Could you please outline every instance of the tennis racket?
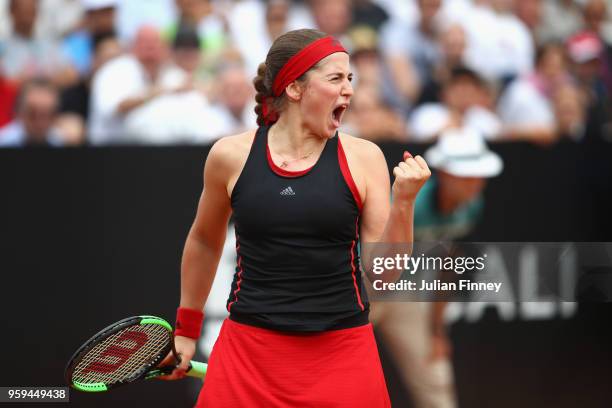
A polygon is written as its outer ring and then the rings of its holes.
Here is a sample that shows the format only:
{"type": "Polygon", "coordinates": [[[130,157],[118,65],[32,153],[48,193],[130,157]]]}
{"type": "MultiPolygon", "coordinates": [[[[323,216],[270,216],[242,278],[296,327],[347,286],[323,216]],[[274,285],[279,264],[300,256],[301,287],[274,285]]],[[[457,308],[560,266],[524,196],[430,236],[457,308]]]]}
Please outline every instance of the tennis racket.
{"type": "MultiPolygon", "coordinates": [[[[119,386],[143,379],[150,379],[171,373],[177,365],[155,368],[172,350],[176,361],[180,362],[174,346],[174,339],[171,325],[163,319],[153,316],[136,316],[124,319],[109,326],[97,333],[80,347],[71,358],[65,370],[65,379],[70,386],[78,390],[86,392],[103,392],[119,386]]],[[[191,361],[186,375],[198,378],[204,378],[208,364],[191,361]]]]}

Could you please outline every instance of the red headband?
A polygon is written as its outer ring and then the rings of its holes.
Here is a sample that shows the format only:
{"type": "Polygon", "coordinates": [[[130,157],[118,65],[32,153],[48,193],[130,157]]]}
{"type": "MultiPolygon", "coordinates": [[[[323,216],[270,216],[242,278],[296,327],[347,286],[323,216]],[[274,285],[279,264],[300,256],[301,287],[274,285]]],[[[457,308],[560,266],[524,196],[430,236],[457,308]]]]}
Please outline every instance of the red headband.
{"type": "MultiPolygon", "coordinates": [[[[338,40],[330,36],[327,36],[311,43],[290,58],[277,74],[273,84],[273,95],[277,97],[281,95],[287,86],[301,76],[319,61],[331,54],[338,52],[348,53],[338,40]]],[[[264,119],[266,125],[274,123],[278,118],[278,114],[270,109],[269,101],[264,101],[262,106],[264,119]]]]}

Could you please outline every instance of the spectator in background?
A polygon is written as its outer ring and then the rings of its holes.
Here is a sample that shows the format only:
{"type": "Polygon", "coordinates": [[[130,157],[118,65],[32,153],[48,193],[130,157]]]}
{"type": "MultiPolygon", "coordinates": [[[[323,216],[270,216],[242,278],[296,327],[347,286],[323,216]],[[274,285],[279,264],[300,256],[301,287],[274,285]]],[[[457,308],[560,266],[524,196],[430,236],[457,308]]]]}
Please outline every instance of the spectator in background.
{"type": "Polygon", "coordinates": [[[533,40],[533,43],[536,44],[538,40],[538,31],[541,25],[543,18],[543,0],[514,0],[515,4],[514,8],[514,12],[516,15],[522,22],[529,31],[533,40]]]}
{"type": "MultiPolygon", "coordinates": [[[[82,17],[82,13],[81,0],[37,0],[38,4],[39,12],[36,17],[35,28],[34,30],[37,37],[58,39],[68,34],[77,28],[82,17]]],[[[10,33],[12,28],[9,13],[9,4],[11,0],[0,0],[0,39],[6,38],[10,33]]]]}
{"type": "Polygon", "coordinates": [[[66,37],[62,43],[63,52],[82,77],[86,76],[90,73],[95,50],[95,45],[99,38],[105,38],[111,36],[116,36],[115,25],[116,4],[118,0],[81,0],[84,11],[84,27],[66,37]]]}
{"type": "Polygon", "coordinates": [[[475,0],[471,2],[456,0],[445,8],[446,19],[461,24],[467,35],[467,48],[465,54],[465,64],[490,81],[501,81],[505,84],[515,77],[531,71],[533,67],[534,53],[534,47],[533,40],[525,24],[514,15],[514,0],[475,0]]]}
{"type": "Polygon", "coordinates": [[[533,4],[539,3],[540,0],[529,0],[530,6],[523,0],[492,0],[493,9],[496,14],[498,29],[497,47],[499,48],[497,67],[498,71],[498,77],[506,84],[522,74],[529,72],[533,69],[533,64],[535,56],[534,37],[531,31],[534,17],[531,12],[533,4]],[[523,12],[523,15],[519,14],[519,11],[523,12]],[[521,20],[521,16],[525,18],[525,20],[521,20]]]}
{"type": "Polygon", "coordinates": [[[418,97],[422,85],[429,81],[433,66],[439,61],[440,55],[436,37],[439,12],[441,8],[441,0],[418,0],[417,2],[420,13],[420,17],[416,25],[412,26],[401,20],[392,20],[385,25],[381,32],[381,47],[390,71],[392,80],[399,95],[400,108],[406,111],[412,106],[418,97]]]}
{"type": "Polygon", "coordinates": [[[310,8],[316,28],[330,35],[335,37],[341,41],[350,52],[351,49],[350,39],[348,36],[348,31],[351,25],[352,13],[351,4],[351,0],[309,0],[310,8]]]}
{"type": "Polygon", "coordinates": [[[256,126],[256,115],[254,110],[255,106],[254,101],[255,90],[253,85],[243,66],[236,64],[229,64],[226,66],[222,67],[218,74],[214,93],[213,116],[224,130],[221,136],[243,132],[256,126]]]}
{"type": "Polygon", "coordinates": [[[384,103],[378,90],[372,86],[360,86],[359,91],[355,93],[351,101],[351,105],[344,122],[343,128],[357,136],[374,142],[397,141],[405,142],[408,139],[407,130],[401,114],[395,111],[384,103]]]}
{"type": "Polygon", "coordinates": [[[122,0],[117,2],[117,29],[120,41],[122,45],[134,43],[133,42],[137,32],[141,27],[146,26],[153,27],[159,31],[163,31],[173,23],[177,17],[177,13],[175,0],[122,0]]]}
{"type": "Polygon", "coordinates": [[[2,50],[0,47],[0,127],[4,126],[12,120],[14,116],[14,105],[18,90],[18,86],[12,81],[4,76],[2,69],[2,50]]]}
{"type": "Polygon", "coordinates": [[[217,65],[221,63],[222,57],[228,46],[227,24],[220,16],[216,14],[210,0],[176,0],[176,5],[179,13],[178,20],[167,29],[165,33],[167,40],[171,43],[178,32],[184,29],[195,29],[199,39],[200,49],[202,53],[201,67],[212,73],[215,69],[217,65]]]}
{"type": "Polygon", "coordinates": [[[16,119],[0,130],[0,147],[52,146],[61,146],[65,144],[63,136],[55,127],[59,104],[59,96],[57,88],[49,81],[45,79],[33,79],[23,84],[18,97],[16,107],[16,119]]]}
{"type": "Polygon", "coordinates": [[[203,51],[213,52],[222,48],[225,44],[226,40],[225,23],[221,17],[216,14],[210,0],[175,0],[176,5],[179,13],[178,20],[175,24],[170,27],[170,31],[171,38],[177,32],[180,27],[188,26],[196,29],[200,42],[203,51]]]}
{"type": "Polygon", "coordinates": [[[93,38],[94,42],[93,47],[93,54],[90,69],[75,85],[66,88],[61,91],[61,100],[60,115],[58,119],[59,126],[63,128],[65,134],[69,135],[72,140],[79,140],[83,143],[85,142],[86,124],[89,118],[92,78],[105,63],[118,56],[123,52],[122,48],[114,34],[108,34],[106,37],[99,35],[93,38]]]}
{"type": "Polygon", "coordinates": [[[476,132],[481,137],[492,139],[498,138],[501,127],[501,123],[496,114],[490,110],[490,106],[486,102],[490,90],[486,82],[475,71],[462,67],[452,69],[449,79],[443,83],[441,94],[441,101],[436,103],[428,103],[418,107],[412,114],[409,122],[411,139],[424,142],[431,141],[437,138],[445,131],[451,129],[468,129],[472,132],[476,132]]]}
{"type": "Polygon", "coordinates": [[[589,135],[597,135],[601,130],[602,125],[609,120],[610,108],[610,96],[604,80],[604,72],[605,66],[603,63],[605,56],[605,52],[604,45],[599,36],[592,32],[586,31],[574,35],[568,39],[566,45],[570,63],[570,69],[577,84],[585,99],[585,104],[588,111],[589,135]]]}
{"type": "Polygon", "coordinates": [[[543,5],[542,14],[542,23],[538,31],[539,44],[543,44],[553,42],[562,42],[582,27],[583,22],[581,9],[576,0],[546,0],[543,5]]]}
{"type": "MultiPolygon", "coordinates": [[[[503,83],[508,83],[519,75],[530,72],[533,68],[535,54],[534,39],[528,26],[515,15],[517,8],[517,4],[523,4],[521,0],[491,0],[493,9],[496,13],[497,27],[497,36],[496,43],[498,56],[497,57],[497,79],[501,79],[503,83]]],[[[528,0],[537,2],[538,0],[528,0]]]]}
{"type": "Polygon", "coordinates": [[[500,175],[503,169],[503,162],[497,154],[489,150],[483,138],[475,132],[468,130],[451,130],[443,133],[435,145],[428,150],[424,155],[435,170],[434,182],[427,183],[428,188],[416,201],[422,200],[421,207],[418,211],[419,203],[415,206],[415,227],[419,232],[418,239],[427,241],[456,240],[467,235],[474,227],[482,213],[484,203],[482,195],[488,179],[500,175]]]}
{"type": "MultiPolygon", "coordinates": [[[[578,87],[571,83],[567,83],[556,89],[553,99],[554,111],[556,119],[557,134],[560,138],[578,141],[582,140],[587,133],[587,119],[585,109],[586,104],[585,95],[578,87]]],[[[601,124],[599,124],[599,129],[601,128],[601,124]]]]}
{"type": "Polygon", "coordinates": [[[353,5],[352,26],[361,26],[363,25],[369,27],[377,32],[380,30],[384,23],[388,21],[390,17],[387,11],[373,0],[354,0],[353,5]]]}
{"type": "Polygon", "coordinates": [[[417,101],[417,105],[428,103],[440,102],[442,86],[451,76],[453,69],[465,66],[465,51],[467,46],[465,31],[460,24],[453,23],[440,25],[438,36],[441,52],[441,57],[432,69],[431,77],[423,86],[419,97],[417,101]]]}
{"type": "Polygon", "coordinates": [[[598,36],[604,45],[604,51],[602,57],[603,78],[606,85],[608,94],[612,96],[612,23],[609,17],[608,3],[603,0],[587,0],[583,10],[583,14],[586,30],[591,32],[598,36]]]}
{"type": "MultiPolygon", "coordinates": [[[[183,26],[174,38],[172,46],[172,58],[175,64],[185,72],[187,81],[192,87],[181,92],[169,92],[162,94],[135,110],[126,117],[124,123],[124,137],[126,141],[135,144],[153,144],[157,145],[211,143],[219,137],[230,133],[230,124],[210,105],[208,97],[212,83],[205,82],[199,74],[201,59],[200,44],[197,31],[193,27],[183,26]]],[[[232,93],[237,91],[230,87],[222,91],[232,93]]],[[[220,81],[219,77],[215,75],[214,85],[220,81]]]]}
{"type": "Polygon", "coordinates": [[[272,42],[278,37],[287,31],[287,25],[290,7],[289,0],[268,0],[266,10],[266,26],[268,35],[271,42],[272,42]]]}
{"type": "Polygon", "coordinates": [[[296,23],[302,26],[309,26],[311,21],[291,22],[291,13],[297,8],[288,0],[269,0],[264,3],[259,1],[247,0],[236,4],[229,14],[228,20],[232,41],[242,57],[247,72],[250,77],[255,77],[259,64],[265,60],[267,52],[275,39],[281,34],[287,31],[296,23]]]}
{"type": "MultiPolygon", "coordinates": [[[[435,145],[425,152],[425,158],[435,171],[434,175],[424,187],[417,197],[414,213],[414,240],[427,244],[440,242],[444,245],[464,238],[471,232],[482,215],[484,204],[482,194],[489,178],[499,175],[504,167],[500,157],[489,150],[481,137],[470,131],[446,131],[439,139],[435,145]]],[[[457,406],[451,355],[451,349],[444,320],[445,302],[418,302],[422,297],[371,302],[370,319],[390,352],[410,395],[414,408],[452,408],[457,406]]],[[[439,277],[446,280],[446,276],[439,277]]]]}
{"type": "Polygon", "coordinates": [[[355,92],[351,101],[351,105],[346,115],[342,129],[359,137],[374,141],[381,141],[390,140],[405,141],[407,138],[405,125],[401,115],[395,111],[385,102],[381,91],[385,84],[382,79],[384,75],[384,66],[377,48],[378,40],[374,30],[366,26],[352,29],[350,34],[353,45],[353,51],[351,55],[351,64],[355,71],[355,92]]]}
{"type": "Polygon", "coordinates": [[[81,24],[84,12],[82,0],[39,0],[40,6],[40,10],[37,27],[37,33],[46,37],[61,39],[75,31],[81,29],[81,24]]]}
{"type": "Polygon", "coordinates": [[[503,137],[510,140],[524,140],[539,143],[550,143],[556,140],[557,136],[556,127],[556,120],[553,107],[553,96],[556,90],[570,80],[565,61],[565,56],[563,47],[557,44],[548,44],[539,50],[536,59],[536,68],[534,72],[518,79],[511,83],[501,96],[498,106],[498,111],[504,126],[503,137]]]}
{"type": "Polygon", "coordinates": [[[57,42],[52,38],[37,36],[34,30],[39,8],[39,0],[10,0],[9,7],[13,31],[3,44],[4,52],[2,63],[2,68],[6,76],[20,83],[36,77],[44,77],[49,79],[59,86],[63,86],[74,83],[78,77],[76,71],[72,69],[63,56],[57,42]]]}
{"type": "Polygon", "coordinates": [[[610,31],[611,25],[608,13],[608,5],[605,0],[584,0],[583,17],[586,30],[594,33],[601,37],[606,37],[605,34],[612,35],[610,31]]]}
{"type": "Polygon", "coordinates": [[[163,94],[184,91],[191,88],[184,71],[174,65],[169,59],[167,47],[156,28],[149,26],[143,26],[138,31],[129,53],[114,59],[105,64],[93,77],[90,111],[89,136],[92,144],[118,143],[125,142],[123,125],[126,118],[136,110],[163,94]]]}
{"type": "Polygon", "coordinates": [[[193,81],[197,81],[205,78],[205,74],[201,73],[203,52],[201,52],[199,35],[194,27],[188,26],[181,26],[174,36],[172,43],[172,52],[174,63],[188,74],[193,81]]]}
{"type": "Polygon", "coordinates": [[[379,5],[387,11],[390,17],[390,19],[395,20],[395,19],[407,22],[409,25],[417,22],[419,13],[416,1],[413,0],[409,1],[385,0],[372,0],[379,5]]]}

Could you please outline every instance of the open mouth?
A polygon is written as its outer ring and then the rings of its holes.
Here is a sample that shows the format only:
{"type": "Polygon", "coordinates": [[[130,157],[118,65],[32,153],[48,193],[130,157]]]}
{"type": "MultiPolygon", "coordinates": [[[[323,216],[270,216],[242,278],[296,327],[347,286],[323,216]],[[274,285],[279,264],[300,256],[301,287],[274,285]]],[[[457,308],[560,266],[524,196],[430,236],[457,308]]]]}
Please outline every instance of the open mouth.
{"type": "Polygon", "coordinates": [[[344,104],[337,106],[332,112],[332,122],[335,127],[339,127],[343,116],[345,112],[348,108],[348,104],[344,104]]]}

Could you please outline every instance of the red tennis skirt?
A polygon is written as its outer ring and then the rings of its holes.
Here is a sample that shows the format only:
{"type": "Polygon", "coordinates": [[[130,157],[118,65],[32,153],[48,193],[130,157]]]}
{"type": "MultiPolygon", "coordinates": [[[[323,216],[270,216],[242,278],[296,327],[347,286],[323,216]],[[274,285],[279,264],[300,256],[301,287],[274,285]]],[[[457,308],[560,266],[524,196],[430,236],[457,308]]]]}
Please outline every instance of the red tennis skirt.
{"type": "Polygon", "coordinates": [[[216,408],[251,407],[281,407],[386,408],[391,406],[371,324],[352,328],[308,334],[296,334],[264,329],[239,323],[226,319],[211,354],[207,374],[196,407],[216,408]]]}

